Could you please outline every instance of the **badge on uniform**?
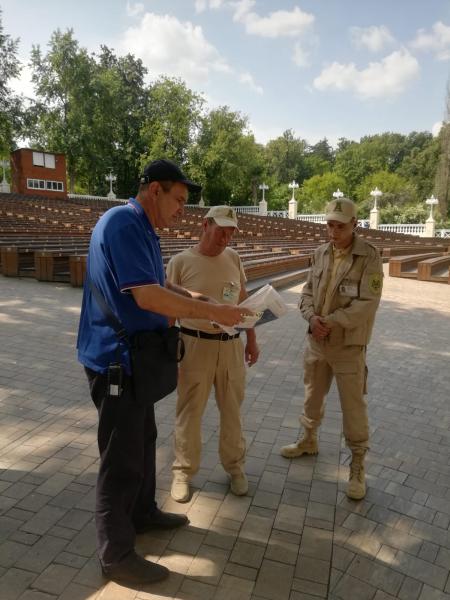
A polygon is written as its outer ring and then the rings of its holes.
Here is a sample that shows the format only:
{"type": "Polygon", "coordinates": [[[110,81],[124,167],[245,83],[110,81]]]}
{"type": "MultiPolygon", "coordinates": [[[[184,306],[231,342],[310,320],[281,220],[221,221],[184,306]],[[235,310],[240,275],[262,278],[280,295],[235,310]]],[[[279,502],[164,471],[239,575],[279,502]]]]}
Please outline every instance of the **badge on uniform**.
{"type": "Polygon", "coordinates": [[[222,299],[227,302],[233,303],[237,303],[239,296],[240,289],[238,285],[234,282],[230,282],[224,286],[222,294],[222,299]]]}
{"type": "Polygon", "coordinates": [[[382,275],[379,273],[374,273],[369,276],[368,281],[368,286],[370,290],[373,294],[377,294],[377,295],[381,293],[382,285],[382,275]]]}
{"type": "Polygon", "coordinates": [[[347,280],[344,280],[339,286],[339,293],[345,296],[347,296],[351,298],[355,298],[358,297],[358,284],[355,282],[351,282],[347,280]]]}

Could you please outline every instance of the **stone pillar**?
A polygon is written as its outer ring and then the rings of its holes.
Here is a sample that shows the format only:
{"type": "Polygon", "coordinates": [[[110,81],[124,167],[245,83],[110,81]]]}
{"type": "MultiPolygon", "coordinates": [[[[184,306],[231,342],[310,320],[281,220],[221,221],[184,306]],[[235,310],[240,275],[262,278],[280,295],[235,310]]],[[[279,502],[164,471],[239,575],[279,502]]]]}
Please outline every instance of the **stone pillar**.
{"type": "Polygon", "coordinates": [[[259,202],[259,215],[262,216],[267,216],[267,201],[264,200],[266,199],[264,199],[259,202]]]}
{"type": "Polygon", "coordinates": [[[378,229],[379,225],[380,217],[378,208],[375,206],[370,212],[370,228],[373,229],[378,229]]]}
{"type": "Polygon", "coordinates": [[[10,186],[8,182],[7,181],[3,181],[1,182],[0,183],[0,193],[10,193],[10,186]]]}
{"type": "Polygon", "coordinates": [[[435,236],[435,222],[434,218],[432,214],[430,214],[429,218],[426,220],[425,225],[424,237],[430,237],[434,238],[435,236]]]}
{"type": "Polygon", "coordinates": [[[199,207],[204,207],[205,205],[205,203],[202,195],[201,197],[198,204],[199,207]]]}
{"type": "Polygon", "coordinates": [[[296,219],[297,217],[297,202],[295,199],[291,199],[288,204],[288,213],[289,219],[296,219]]]}

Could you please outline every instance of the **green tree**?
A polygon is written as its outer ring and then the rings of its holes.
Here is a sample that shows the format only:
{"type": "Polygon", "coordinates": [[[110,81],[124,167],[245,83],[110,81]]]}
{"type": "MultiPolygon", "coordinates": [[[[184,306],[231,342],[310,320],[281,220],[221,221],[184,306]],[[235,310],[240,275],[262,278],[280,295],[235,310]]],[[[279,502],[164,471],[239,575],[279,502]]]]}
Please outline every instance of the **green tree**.
{"type": "Polygon", "coordinates": [[[332,171],[334,166],[335,156],[334,152],[327,139],[325,138],[314,145],[308,147],[305,159],[306,173],[306,177],[310,178],[316,175],[323,175],[324,173],[332,171]]]}
{"type": "Polygon", "coordinates": [[[31,119],[31,127],[29,133],[33,143],[50,151],[63,152],[66,157],[70,191],[74,191],[76,176],[82,173],[83,165],[86,173],[86,165],[92,165],[97,158],[96,145],[95,106],[96,92],[93,80],[96,64],[93,58],[74,39],[72,29],[64,33],[57,29],[52,35],[47,53],[43,55],[39,46],[33,46],[31,56],[32,78],[38,100],[29,112],[31,119]]]}
{"type": "Polygon", "coordinates": [[[236,112],[231,111],[229,107],[225,106],[211,111],[205,116],[201,118],[200,130],[196,141],[189,154],[189,163],[188,168],[193,178],[202,183],[204,199],[211,205],[228,204],[247,204],[254,201],[257,181],[263,169],[261,148],[256,144],[253,134],[248,130],[247,118],[236,112]]]}
{"type": "Polygon", "coordinates": [[[20,126],[21,120],[21,99],[13,93],[8,84],[9,80],[19,75],[21,68],[20,63],[17,57],[19,39],[13,39],[7,34],[5,34],[2,22],[2,13],[0,8],[0,155],[8,155],[14,145],[14,141],[20,126]]]}
{"type": "Polygon", "coordinates": [[[379,171],[368,176],[355,190],[355,198],[358,204],[361,218],[367,218],[374,202],[370,192],[377,187],[384,193],[377,202],[378,207],[382,209],[381,214],[389,207],[395,206],[401,208],[408,204],[417,203],[417,194],[414,184],[397,174],[386,171],[379,171]]]}
{"type": "Polygon", "coordinates": [[[307,145],[305,141],[300,138],[296,137],[290,128],[277,138],[268,142],[265,148],[265,163],[266,165],[265,174],[268,178],[272,178],[274,183],[279,184],[286,185],[293,180],[301,183],[307,175],[307,170],[305,162],[305,153],[307,145]]]}
{"type": "Polygon", "coordinates": [[[204,102],[203,98],[188,88],[184,82],[179,79],[162,77],[151,86],[149,93],[146,120],[142,128],[141,134],[145,145],[145,150],[141,158],[141,165],[160,157],[168,158],[183,166],[186,162],[189,149],[193,143],[199,128],[201,112],[204,102]]]}
{"type": "MultiPolygon", "coordinates": [[[[432,193],[436,176],[437,168],[439,162],[440,140],[438,136],[433,138],[431,134],[425,133],[427,137],[426,143],[413,146],[408,155],[404,158],[402,163],[396,172],[414,185],[416,185],[418,201],[426,199],[432,193]]],[[[413,133],[408,136],[408,138],[418,135],[413,133]]]]}
{"type": "Polygon", "coordinates": [[[333,199],[332,195],[338,188],[346,194],[347,185],[345,179],[336,173],[332,172],[327,172],[322,175],[315,175],[304,182],[300,189],[298,197],[299,212],[307,214],[322,213],[327,203],[333,199]]]}

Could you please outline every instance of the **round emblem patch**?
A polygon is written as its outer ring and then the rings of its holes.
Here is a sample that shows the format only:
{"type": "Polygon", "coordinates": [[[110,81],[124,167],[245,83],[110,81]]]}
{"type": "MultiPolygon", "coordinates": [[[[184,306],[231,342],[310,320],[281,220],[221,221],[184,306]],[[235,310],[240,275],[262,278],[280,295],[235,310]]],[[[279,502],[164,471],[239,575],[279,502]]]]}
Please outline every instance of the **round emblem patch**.
{"type": "Polygon", "coordinates": [[[380,273],[374,273],[369,276],[368,285],[371,292],[375,294],[379,294],[381,293],[382,285],[382,277],[380,273]]]}

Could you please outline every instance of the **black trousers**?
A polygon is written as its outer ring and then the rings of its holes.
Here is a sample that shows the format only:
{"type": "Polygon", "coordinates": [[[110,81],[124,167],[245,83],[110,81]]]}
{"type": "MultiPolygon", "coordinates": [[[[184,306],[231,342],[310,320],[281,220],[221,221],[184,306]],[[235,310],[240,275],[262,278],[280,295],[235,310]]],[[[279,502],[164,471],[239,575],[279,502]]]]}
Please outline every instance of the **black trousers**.
{"type": "Polygon", "coordinates": [[[134,549],[135,539],[135,526],[146,521],[156,509],[155,494],[155,452],[157,433],[153,403],[144,404],[136,402],[130,377],[124,376],[123,391],[120,397],[108,396],[106,376],[85,368],[89,384],[91,396],[99,414],[98,435],[98,444],[100,455],[100,467],[97,480],[95,517],[99,557],[103,566],[108,567],[116,564],[134,549]]]}

